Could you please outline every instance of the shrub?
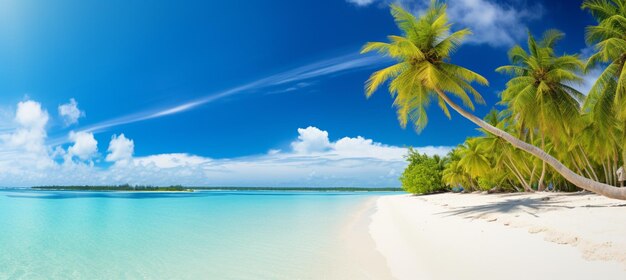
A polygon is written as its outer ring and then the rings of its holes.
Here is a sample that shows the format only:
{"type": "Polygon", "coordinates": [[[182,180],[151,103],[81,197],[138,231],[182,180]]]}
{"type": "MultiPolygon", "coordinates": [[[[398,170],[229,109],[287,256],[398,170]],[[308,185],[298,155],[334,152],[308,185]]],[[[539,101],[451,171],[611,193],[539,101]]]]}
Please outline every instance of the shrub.
{"type": "Polygon", "coordinates": [[[430,157],[425,154],[421,154],[410,148],[407,157],[409,164],[400,178],[402,184],[402,188],[406,191],[415,194],[426,194],[446,191],[449,189],[442,183],[443,159],[436,156],[434,157],[430,157]]]}

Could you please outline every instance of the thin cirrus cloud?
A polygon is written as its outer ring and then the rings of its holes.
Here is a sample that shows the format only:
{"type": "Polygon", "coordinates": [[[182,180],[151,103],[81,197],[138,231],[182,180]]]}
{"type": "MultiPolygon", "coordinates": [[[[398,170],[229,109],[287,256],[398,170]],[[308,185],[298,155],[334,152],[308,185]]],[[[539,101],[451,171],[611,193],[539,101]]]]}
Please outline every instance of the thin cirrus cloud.
{"type": "Polygon", "coordinates": [[[304,81],[331,75],[346,73],[352,71],[369,68],[388,62],[387,58],[374,55],[349,54],[316,62],[263,78],[219,92],[210,94],[203,97],[172,106],[148,109],[124,116],[108,120],[85,127],[80,131],[93,132],[99,132],[115,126],[153,119],[184,112],[229,96],[250,92],[261,89],[293,84],[292,86],[280,91],[285,92],[291,91],[289,89],[303,85],[304,81]]]}
{"type": "MultiPolygon", "coordinates": [[[[229,96],[277,86],[293,84],[285,89],[277,90],[269,93],[288,92],[296,88],[298,83],[326,76],[339,74],[360,69],[368,68],[389,62],[389,60],[376,55],[370,55],[348,54],[316,62],[263,78],[254,81],[179,104],[163,107],[145,109],[131,114],[107,120],[84,127],[81,131],[96,133],[116,126],[153,119],[184,112],[229,96]]],[[[520,41],[526,34],[526,22],[538,19],[543,15],[543,7],[538,4],[531,6],[520,4],[516,6],[504,4],[489,0],[449,0],[448,5],[448,14],[459,27],[468,27],[474,33],[466,39],[469,44],[484,44],[494,47],[508,47],[520,41]]],[[[365,6],[383,3],[399,3],[417,14],[429,6],[430,0],[409,1],[405,0],[396,1],[384,0],[345,0],[357,6],[365,6]]],[[[58,138],[51,142],[58,144],[67,142],[68,138],[58,138]]]]}

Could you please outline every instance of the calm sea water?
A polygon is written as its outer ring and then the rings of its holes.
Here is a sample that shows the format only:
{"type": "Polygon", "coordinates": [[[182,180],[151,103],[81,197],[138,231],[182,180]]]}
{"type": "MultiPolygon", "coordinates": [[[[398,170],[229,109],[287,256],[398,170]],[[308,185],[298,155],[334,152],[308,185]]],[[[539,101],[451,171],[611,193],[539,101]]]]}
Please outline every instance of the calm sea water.
{"type": "Polygon", "coordinates": [[[350,262],[342,248],[341,229],[360,206],[383,193],[226,192],[205,191],[188,193],[63,192],[16,190],[0,190],[0,279],[271,279],[321,279],[326,277],[325,273],[346,268],[345,275],[358,275],[360,267],[341,266],[350,262]]]}

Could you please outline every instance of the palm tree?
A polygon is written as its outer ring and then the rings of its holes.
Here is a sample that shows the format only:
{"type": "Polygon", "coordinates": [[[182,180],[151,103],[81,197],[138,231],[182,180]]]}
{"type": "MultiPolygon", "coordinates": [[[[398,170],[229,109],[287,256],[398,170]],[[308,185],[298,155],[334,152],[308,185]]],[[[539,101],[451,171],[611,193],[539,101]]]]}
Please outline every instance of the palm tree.
{"type": "Polygon", "coordinates": [[[576,83],[580,83],[584,80],[577,74],[584,66],[576,55],[555,56],[553,48],[556,42],[562,38],[564,34],[556,30],[549,30],[544,33],[543,39],[538,43],[530,33],[528,37],[528,52],[518,45],[513,47],[509,52],[509,58],[512,64],[497,68],[496,71],[514,76],[507,84],[507,88],[502,93],[502,104],[508,105],[519,124],[526,127],[535,127],[539,129],[540,137],[549,136],[554,140],[565,134],[568,129],[567,125],[579,118],[580,108],[584,95],[569,85],[576,83]]]}
{"type": "Polygon", "coordinates": [[[596,26],[588,26],[586,34],[586,39],[588,43],[594,45],[597,52],[589,58],[586,69],[590,69],[596,66],[600,63],[608,63],[608,65],[599,77],[589,93],[590,96],[597,95],[604,95],[613,99],[620,109],[616,111],[623,120],[626,116],[626,79],[624,68],[626,62],[626,4],[623,0],[586,0],[582,5],[582,9],[588,9],[598,22],[596,26]]]}
{"type": "Polygon", "coordinates": [[[491,164],[484,149],[483,148],[477,138],[470,138],[462,145],[458,149],[459,157],[460,155],[459,165],[461,165],[470,176],[474,177],[478,177],[488,173],[491,168],[491,164]]]}
{"type": "Polygon", "coordinates": [[[471,188],[474,189],[474,181],[459,162],[460,158],[458,154],[458,149],[454,149],[448,156],[450,160],[445,166],[442,173],[442,181],[446,184],[450,186],[460,186],[465,188],[463,189],[467,191],[471,188]]]}
{"type": "MultiPolygon", "coordinates": [[[[589,10],[599,24],[587,28],[586,37],[587,42],[595,47],[596,53],[589,58],[586,67],[586,71],[601,64],[608,64],[591,89],[584,105],[585,110],[596,128],[590,127],[600,139],[604,139],[606,144],[602,147],[595,147],[600,154],[604,169],[609,169],[605,172],[611,178],[618,164],[618,156],[621,146],[626,140],[626,28],[626,3],[621,0],[587,0],[582,4],[582,8],[589,10]]],[[[622,155],[622,164],[626,164],[626,149],[621,149],[622,155]]]]}
{"type": "MultiPolygon", "coordinates": [[[[528,52],[518,45],[514,46],[509,52],[509,59],[512,64],[495,69],[499,72],[514,76],[507,84],[507,88],[502,93],[502,99],[501,103],[508,106],[520,127],[537,128],[542,150],[546,150],[546,135],[555,144],[559,144],[562,136],[570,133],[574,122],[578,121],[580,116],[580,108],[584,95],[569,85],[577,83],[582,83],[583,79],[577,74],[584,67],[577,55],[571,55],[555,56],[553,47],[565,35],[557,30],[547,30],[538,43],[532,35],[528,34],[528,52]]],[[[543,161],[541,174],[538,184],[540,190],[544,189],[543,181],[546,173],[546,165],[543,161]]],[[[531,142],[536,132],[530,129],[531,142]]],[[[569,147],[569,143],[564,143],[569,147]]]]}
{"type": "MultiPolygon", "coordinates": [[[[499,155],[492,158],[495,171],[513,176],[512,179],[518,181],[525,191],[533,192],[531,185],[532,183],[532,170],[526,174],[525,169],[517,166],[524,166],[529,160],[524,158],[524,154],[520,154],[520,150],[516,149],[503,139],[492,134],[481,128],[484,135],[476,138],[483,150],[492,155],[499,155]],[[529,175],[531,182],[526,182],[525,175],[529,175]]],[[[489,124],[497,128],[511,133],[513,128],[507,121],[511,119],[511,114],[507,111],[499,112],[493,108],[484,119],[489,124]]]]}
{"type": "Polygon", "coordinates": [[[418,18],[396,5],[391,5],[391,11],[398,27],[403,32],[403,36],[389,36],[390,42],[370,42],[365,45],[362,52],[377,51],[396,60],[396,64],[373,73],[366,83],[366,95],[370,96],[380,85],[390,79],[389,90],[393,97],[401,125],[405,126],[410,119],[419,133],[427,124],[426,106],[435,98],[439,106],[448,117],[450,116],[447,105],[466,118],[492,134],[504,139],[516,147],[530,153],[543,160],[569,181],[580,187],[609,197],[626,199],[626,188],[618,188],[597,182],[579,175],[569,169],[555,158],[537,147],[520,140],[482,120],[455,103],[450,96],[460,98],[466,108],[473,109],[474,105],[468,93],[479,103],[484,103],[480,94],[472,87],[471,82],[487,85],[487,80],[478,74],[460,66],[449,63],[451,55],[470,32],[467,28],[452,33],[446,14],[446,5],[433,1],[430,8],[418,18]]]}

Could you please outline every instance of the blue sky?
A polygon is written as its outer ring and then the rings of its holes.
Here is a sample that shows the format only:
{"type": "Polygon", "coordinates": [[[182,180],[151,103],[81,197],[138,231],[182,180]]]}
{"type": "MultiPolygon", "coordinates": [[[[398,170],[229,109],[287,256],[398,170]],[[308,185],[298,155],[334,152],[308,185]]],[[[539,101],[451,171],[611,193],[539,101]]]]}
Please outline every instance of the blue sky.
{"type": "MultiPolygon", "coordinates": [[[[477,133],[474,125],[455,114],[450,121],[434,106],[429,112],[430,124],[421,134],[399,127],[388,92],[381,90],[368,100],[363,95],[363,83],[371,72],[389,62],[378,57],[357,55],[364,42],[384,40],[387,35],[399,34],[386,6],[391,2],[376,0],[318,0],[314,1],[250,0],[244,4],[231,1],[25,1],[0,2],[0,186],[24,186],[46,184],[145,184],[327,186],[398,186],[397,177],[405,165],[402,157],[407,146],[419,147],[425,152],[443,154],[469,136],[477,133]]],[[[449,0],[449,12],[456,27],[469,27],[475,32],[454,56],[452,61],[487,76],[492,86],[479,89],[488,103],[475,111],[482,116],[497,103],[497,92],[503,89],[506,77],[494,72],[495,68],[507,63],[506,52],[514,43],[524,43],[527,30],[539,35],[545,28],[558,28],[567,34],[559,50],[570,53],[589,52],[584,42],[584,27],[593,23],[591,17],[579,8],[581,1],[449,0]]],[[[418,14],[429,0],[399,2],[418,14]]]]}

